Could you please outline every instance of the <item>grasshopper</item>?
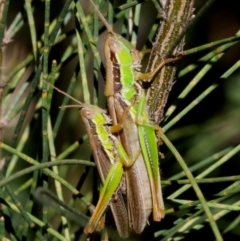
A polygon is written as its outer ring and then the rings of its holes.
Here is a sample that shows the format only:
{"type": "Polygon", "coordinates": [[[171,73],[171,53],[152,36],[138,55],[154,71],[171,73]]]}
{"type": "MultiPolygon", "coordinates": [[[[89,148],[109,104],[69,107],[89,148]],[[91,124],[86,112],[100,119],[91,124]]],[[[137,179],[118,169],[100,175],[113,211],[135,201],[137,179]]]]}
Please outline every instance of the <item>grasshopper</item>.
{"type": "MultiPolygon", "coordinates": [[[[94,224],[98,224],[98,223],[104,212],[109,202],[114,217],[118,232],[121,237],[129,237],[129,226],[128,213],[125,205],[124,198],[121,192],[117,190],[117,198],[116,198],[110,202],[111,198],[119,185],[123,172],[122,166],[120,160],[126,160],[128,163],[128,158],[126,154],[121,145],[116,138],[116,137],[111,134],[111,122],[110,117],[106,115],[106,111],[103,110],[95,106],[83,104],[80,109],[80,114],[88,135],[91,148],[93,152],[94,158],[101,180],[104,184],[104,185],[100,193],[100,197],[94,213],[98,218],[94,224]],[[111,174],[113,173],[117,173],[119,175],[111,174]]],[[[85,231],[92,227],[92,222],[91,219],[84,229],[85,231]]],[[[97,226],[93,226],[94,230],[97,226]]]]}
{"type": "MultiPolygon", "coordinates": [[[[77,103],[79,104],[66,107],[76,107],[80,108],[80,115],[86,129],[89,139],[90,146],[93,152],[94,159],[102,182],[103,182],[103,186],[100,192],[100,197],[96,207],[93,212],[93,215],[84,229],[84,233],[92,233],[95,229],[102,230],[103,228],[103,224],[101,219],[109,203],[119,235],[123,238],[129,237],[130,231],[130,226],[127,207],[126,207],[124,195],[121,190],[116,190],[122,185],[126,185],[124,181],[125,178],[123,174],[123,166],[130,166],[134,161],[130,160],[120,142],[112,133],[118,131],[118,127],[111,127],[112,122],[110,118],[106,113],[106,111],[96,106],[88,104],[83,104],[71,96],[52,85],[49,83],[47,84],[77,103]],[[116,197],[111,200],[115,192],[116,192],[116,197]]],[[[135,159],[140,155],[137,152],[135,159]]]]}

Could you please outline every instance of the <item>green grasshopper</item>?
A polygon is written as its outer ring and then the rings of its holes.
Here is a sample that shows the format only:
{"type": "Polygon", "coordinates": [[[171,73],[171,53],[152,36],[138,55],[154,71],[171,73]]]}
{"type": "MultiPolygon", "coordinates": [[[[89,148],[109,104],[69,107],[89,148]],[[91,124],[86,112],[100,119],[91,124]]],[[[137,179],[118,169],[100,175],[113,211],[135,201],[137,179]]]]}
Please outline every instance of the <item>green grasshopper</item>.
{"type": "Polygon", "coordinates": [[[121,192],[117,190],[117,196],[114,200],[110,201],[119,184],[123,174],[122,163],[129,163],[128,158],[124,150],[116,137],[111,134],[111,119],[107,116],[105,111],[95,106],[83,104],[80,109],[81,119],[82,119],[88,135],[91,148],[93,151],[94,159],[102,181],[104,184],[100,193],[100,197],[92,218],[96,216],[98,218],[94,223],[90,220],[83,231],[88,233],[90,229],[96,229],[98,223],[109,202],[114,217],[118,232],[121,237],[129,237],[129,224],[128,213],[125,205],[124,198],[121,192]]]}
{"type": "MultiPolygon", "coordinates": [[[[127,166],[132,165],[133,161],[130,160],[118,139],[111,133],[118,131],[118,127],[112,127],[112,122],[110,118],[106,113],[106,111],[96,106],[88,104],[84,104],[49,83],[46,83],[51,87],[76,102],[78,105],[65,106],[68,107],[76,107],[80,108],[80,114],[88,135],[91,148],[92,149],[94,158],[103,186],[100,192],[100,197],[97,205],[93,212],[93,215],[84,229],[85,234],[92,233],[95,229],[102,230],[104,225],[101,219],[108,205],[110,205],[118,232],[121,237],[124,238],[128,237],[130,233],[130,225],[127,208],[125,202],[125,195],[120,187],[121,186],[126,186],[123,173],[123,166],[127,166]],[[116,192],[115,198],[112,198],[115,192],[116,192]]],[[[141,153],[136,153],[135,160],[139,155],[141,153]]]]}

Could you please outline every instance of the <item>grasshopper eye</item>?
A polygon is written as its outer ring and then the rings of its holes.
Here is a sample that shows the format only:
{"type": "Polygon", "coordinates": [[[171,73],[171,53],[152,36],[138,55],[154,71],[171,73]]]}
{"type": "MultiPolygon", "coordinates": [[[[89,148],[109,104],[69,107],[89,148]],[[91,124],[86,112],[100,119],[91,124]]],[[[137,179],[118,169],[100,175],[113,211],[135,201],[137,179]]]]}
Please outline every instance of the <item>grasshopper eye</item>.
{"type": "Polygon", "coordinates": [[[87,119],[93,119],[95,115],[94,116],[94,112],[88,109],[82,109],[81,112],[83,116],[87,119]]]}
{"type": "Polygon", "coordinates": [[[122,48],[120,44],[115,40],[111,38],[109,38],[108,41],[108,46],[111,52],[115,53],[120,52],[122,48]]]}

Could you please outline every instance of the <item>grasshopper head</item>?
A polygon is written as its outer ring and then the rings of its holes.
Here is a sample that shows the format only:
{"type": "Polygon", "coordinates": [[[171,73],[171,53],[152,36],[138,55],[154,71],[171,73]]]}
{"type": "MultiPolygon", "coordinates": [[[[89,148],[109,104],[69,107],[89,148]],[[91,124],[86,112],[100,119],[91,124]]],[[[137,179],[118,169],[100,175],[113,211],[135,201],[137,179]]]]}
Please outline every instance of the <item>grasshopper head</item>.
{"type": "Polygon", "coordinates": [[[110,56],[111,54],[116,56],[118,60],[117,64],[121,65],[123,63],[127,65],[130,64],[134,67],[132,68],[138,68],[142,66],[140,64],[141,60],[141,56],[139,51],[135,49],[133,45],[127,40],[121,36],[115,33],[113,33],[115,34],[109,33],[105,42],[104,50],[106,58],[110,56]]]}
{"type": "Polygon", "coordinates": [[[113,35],[110,33],[107,38],[105,44],[105,48],[106,46],[107,50],[113,54],[117,54],[121,52],[122,50],[122,44],[120,40],[121,35],[113,35]]]}
{"type": "Polygon", "coordinates": [[[84,120],[84,118],[88,120],[94,120],[92,119],[96,118],[96,112],[94,110],[87,108],[82,107],[80,111],[83,118],[84,120]]]}
{"type": "Polygon", "coordinates": [[[80,108],[80,113],[82,117],[83,120],[87,120],[88,122],[93,124],[96,125],[100,125],[109,124],[111,123],[111,119],[106,115],[106,111],[96,106],[91,105],[87,104],[83,104],[80,108]]]}

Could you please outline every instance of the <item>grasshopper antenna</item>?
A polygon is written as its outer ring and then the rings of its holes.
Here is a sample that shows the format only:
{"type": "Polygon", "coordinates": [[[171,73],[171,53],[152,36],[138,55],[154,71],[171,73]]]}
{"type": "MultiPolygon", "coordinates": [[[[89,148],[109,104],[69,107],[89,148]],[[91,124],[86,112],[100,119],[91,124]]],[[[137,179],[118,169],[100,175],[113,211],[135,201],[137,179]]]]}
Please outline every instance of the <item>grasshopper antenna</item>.
{"type": "Polygon", "coordinates": [[[89,0],[93,6],[96,12],[103,23],[107,29],[108,31],[109,32],[114,35],[116,34],[114,32],[112,26],[109,25],[109,24],[104,17],[95,4],[92,0],[89,0]]]}
{"type": "Polygon", "coordinates": [[[70,99],[77,103],[81,106],[84,105],[84,104],[76,99],[65,92],[59,89],[53,85],[49,83],[44,80],[43,80],[45,83],[54,89],[58,92],[64,95],[70,99]]]}

